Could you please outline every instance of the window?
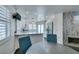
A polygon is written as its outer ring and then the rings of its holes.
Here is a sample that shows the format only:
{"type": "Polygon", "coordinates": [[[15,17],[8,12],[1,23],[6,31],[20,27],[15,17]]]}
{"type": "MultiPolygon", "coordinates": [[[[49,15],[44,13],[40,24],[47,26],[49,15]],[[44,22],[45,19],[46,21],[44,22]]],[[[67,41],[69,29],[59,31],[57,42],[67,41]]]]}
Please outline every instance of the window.
{"type": "Polygon", "coordinates": [[[29,33],[34,34],[32,33],[36,33],[36,24],[29,24],[29,33]]]}
{"type": "Polygon", "coordinates": [[[0,20],[0,40],[5,38],[6,36],[6,22],[0,20]]]}
{"type": "Polygon", "coordinates": [[[42,28],[40,27],[42,26],[38,25],[38,33],[41,33],[40,29],[42,28]]]}
{"type": "Polygon", "coordinates": [[[33,24],[33,33],[36,33],[36,24],[33,24]]]}
{"type": "Polygon", "coordinates": [[[9,35],[10,37],[10,19],[9,15],[10,15],[8,10],[2,6],[0,6],[0,40],[2,40],[8,37],[9,35]]]}
{"type": "Polygon", "coordinates": [[[38,33],[44,33],[44,24],[39,24],[38,27],[38,33]]]}
{"type": "Polygon", "coordinates": [[[32,24],[29,24],[29,30],[32,30],[32,24]]]}
{"type": "Polygon", "coordinates": [[[42,23],[41,28],[41,33],[44,33],[44,25],[42,23]]]}
{"type": "Polygon", "coordinates": [[[79,24],[79,15],[77,15],[73,17],[73,23],[75,24],[79,24]]]}
{"type": "Polygon", "coordinates": [[[29,34],[39,34],[37,33],[41,34],[39,33],[44,33],[44,24],[29,24],[29,34]]]}

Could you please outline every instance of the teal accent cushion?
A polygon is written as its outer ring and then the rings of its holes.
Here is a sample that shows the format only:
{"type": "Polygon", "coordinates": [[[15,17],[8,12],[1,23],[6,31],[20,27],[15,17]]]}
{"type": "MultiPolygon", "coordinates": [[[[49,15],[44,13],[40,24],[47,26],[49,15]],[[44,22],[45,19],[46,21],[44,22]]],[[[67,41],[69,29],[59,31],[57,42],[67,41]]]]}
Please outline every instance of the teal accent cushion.
{"type": "Polygon", "coordinates": [[[32,45],[31,42],[29,35],[28,37],[23,37],[19,38],[19,42],[20,52],[23,54],[25,54],[30,46],[32,45]]]}

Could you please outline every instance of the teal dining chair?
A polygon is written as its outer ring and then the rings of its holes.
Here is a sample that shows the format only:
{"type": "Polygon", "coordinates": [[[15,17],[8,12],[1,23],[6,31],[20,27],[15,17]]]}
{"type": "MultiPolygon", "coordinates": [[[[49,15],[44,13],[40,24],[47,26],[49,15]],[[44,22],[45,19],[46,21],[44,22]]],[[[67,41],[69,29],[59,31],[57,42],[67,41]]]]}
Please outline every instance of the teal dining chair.
{"type": "Polygon", "coordinates": [[[19,42],[20,52],[21,54],[25,54],[29,48],[32,44],[30,38],[30,36],[26,36],[28,37],[23,37],[19,38],[19,42]]]}
{"type": "Polygon", "coordinates": [[[57,35],[55,34],[47,34],[47,42],[53,43],[57,43],[57,35]]]}

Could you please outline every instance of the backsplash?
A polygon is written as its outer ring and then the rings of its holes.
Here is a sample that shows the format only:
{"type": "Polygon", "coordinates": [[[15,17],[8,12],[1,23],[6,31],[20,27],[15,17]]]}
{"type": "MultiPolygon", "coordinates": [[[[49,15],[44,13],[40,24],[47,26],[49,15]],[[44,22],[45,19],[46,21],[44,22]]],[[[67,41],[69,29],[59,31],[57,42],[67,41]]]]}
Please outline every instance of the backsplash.
{"type": "Polygon", "coordinates": [[[64,41],[64,45],[66,43],[68,43],[68,36],[79,37],[79,24],[77,24],[79,23],[75,24],[73,22],[74,17],[73,19],[74,16],[72,12],[67,12],[63,13],[63,30],[64,36],[63,34],[64,38],[63,36],[64,41]]]}

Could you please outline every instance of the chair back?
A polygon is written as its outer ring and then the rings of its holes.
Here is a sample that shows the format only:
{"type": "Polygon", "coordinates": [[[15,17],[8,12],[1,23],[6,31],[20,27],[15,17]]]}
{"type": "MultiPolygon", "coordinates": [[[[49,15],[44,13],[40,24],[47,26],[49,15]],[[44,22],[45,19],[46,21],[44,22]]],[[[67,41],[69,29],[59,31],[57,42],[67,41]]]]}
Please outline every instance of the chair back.
{"type": "Polygon", "coordinates": [[[19,42],[20,52],[23,54],[25,54],[30,46],[32,45],[31,42],[30,37],[28,35],[27,37],[23,37],[19,38],[19,42]]]}
{"type": "Polygon", "coordinates": [[[56,43],[57,43],[57,35],[55,34],[47,34],[47,42],[56,43]]]}

